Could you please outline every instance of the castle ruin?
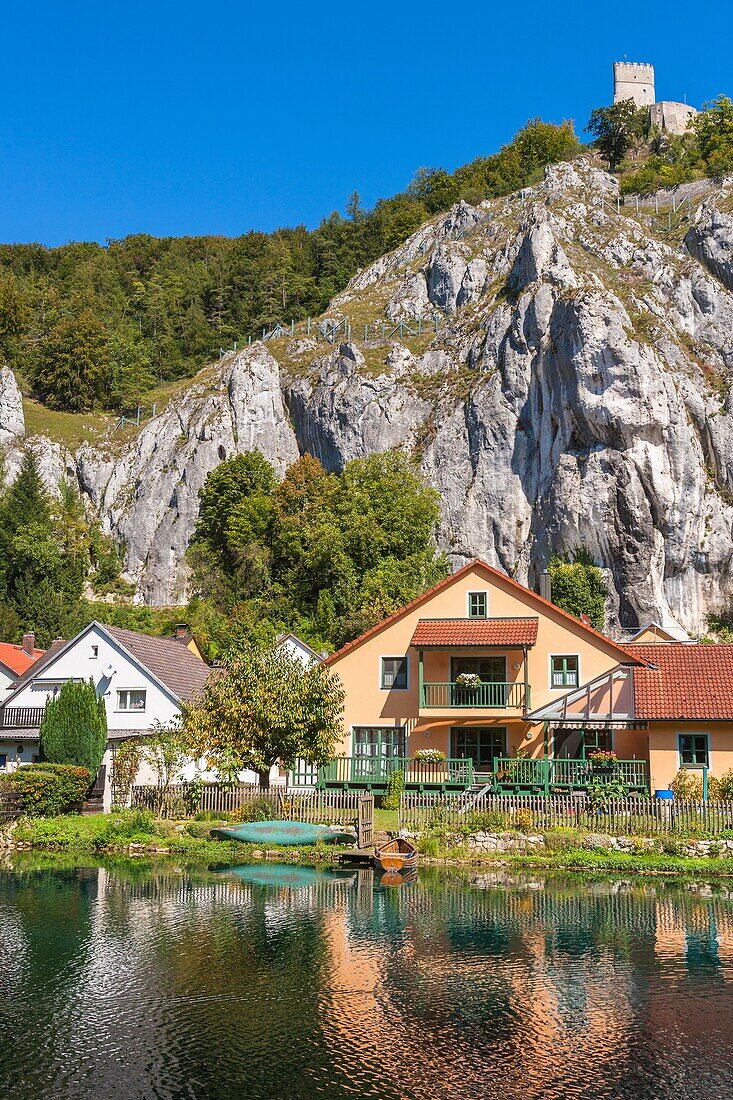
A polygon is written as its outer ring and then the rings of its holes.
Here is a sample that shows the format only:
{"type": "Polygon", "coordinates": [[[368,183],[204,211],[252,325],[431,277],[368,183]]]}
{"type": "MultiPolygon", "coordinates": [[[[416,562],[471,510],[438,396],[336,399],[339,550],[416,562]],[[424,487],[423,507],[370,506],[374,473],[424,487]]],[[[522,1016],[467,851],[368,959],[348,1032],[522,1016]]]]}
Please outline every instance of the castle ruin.
{"type": "Polygon", "coordinates": [[[661,130],[674,134],[684,134],[690,121],[697,113],[696,109],[684,103],[672,101],[656,101],[654,65],[625,61],[613,63],[614,89],[614,104],[630,99],[639,107],[650,109],[650,122],[661,130]]]}

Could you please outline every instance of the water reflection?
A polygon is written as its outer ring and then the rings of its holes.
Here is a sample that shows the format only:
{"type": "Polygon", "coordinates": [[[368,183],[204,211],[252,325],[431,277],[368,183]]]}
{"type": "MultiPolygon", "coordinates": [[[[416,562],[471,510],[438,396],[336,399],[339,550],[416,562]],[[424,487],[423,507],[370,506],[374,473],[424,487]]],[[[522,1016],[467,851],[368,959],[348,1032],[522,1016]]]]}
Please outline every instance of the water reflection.
{"type": "Polygon", "coordinates": [[[733,1008],[733,899],[728,890],[666,883],[430,873],[422,870],[418,881],[398,889],[382,885],[371,871],[332,872],[267,866],[187,873],[170,866],[39,867],[20,857],[0,875],[0,1029],[0,1097],[22,1100],[37,1096],[248,1098],[384,1097],[407,1100],[437,1097],[617,1098],[733,1096],[733,1054],[729,1037],[733,1008]]]}

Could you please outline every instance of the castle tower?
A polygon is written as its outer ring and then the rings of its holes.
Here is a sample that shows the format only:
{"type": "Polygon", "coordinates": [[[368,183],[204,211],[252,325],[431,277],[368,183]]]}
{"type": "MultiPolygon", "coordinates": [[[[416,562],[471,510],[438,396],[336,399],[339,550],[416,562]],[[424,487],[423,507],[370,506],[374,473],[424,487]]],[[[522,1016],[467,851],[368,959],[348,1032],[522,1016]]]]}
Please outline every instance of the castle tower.
{"type": "Polygon", "coordinates": [[[648,107],[655,103],[654,69],[653,65],[647,64],[623,62],[614,62],[613,66],[614,82],[614,104],[631,98],[640,107],[648,107]]]}

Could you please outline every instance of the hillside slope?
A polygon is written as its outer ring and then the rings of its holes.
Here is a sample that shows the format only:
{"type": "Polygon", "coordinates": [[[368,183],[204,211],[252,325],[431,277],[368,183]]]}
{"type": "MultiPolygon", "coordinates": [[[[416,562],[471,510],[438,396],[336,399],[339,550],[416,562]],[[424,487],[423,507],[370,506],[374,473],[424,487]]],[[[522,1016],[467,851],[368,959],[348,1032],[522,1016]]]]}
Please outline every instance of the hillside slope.
{"type": "MultiPolygon", "coordinates": [[[[673,617],[691,630],[701,630],[707,613],[726,610],[733,592],[733,424],[730,383],[733,354],[733,182],[712,190],[694,211],[692,226],[670,233],[663,218],[616,209],[616,181],[585,161],[551,166],[540,186],[474,207],[463,203],[421,227],[404,245],[359,273],[329,307],[329,319],[349,319],[352,329],[332,345],[299,328],[294,335],[227,355],[204,371],[132,439],[86,443],[73,453],[41,436],[32,441],[49,484],[71,472],[125,549],[126,572],[149,603],[170,603],[183,598],[186,578],[181,560],[195,523],[198,492],[208,472],[226,456],[257,446],[279,471],[306,450],[334,470],[353,457],[401,445],[416,451],[427,479],[442,493],[442,520],[437,538],[456,565],[477,554],[531,584],[551,553],[585,545],[606,570],[613,592],[610,621],[627,625],[673,617]]],[[[10,441],[8,467],[12,475],[22,429],[12,376],[5,371],[0,406],[0,440],[10,441]]]]}

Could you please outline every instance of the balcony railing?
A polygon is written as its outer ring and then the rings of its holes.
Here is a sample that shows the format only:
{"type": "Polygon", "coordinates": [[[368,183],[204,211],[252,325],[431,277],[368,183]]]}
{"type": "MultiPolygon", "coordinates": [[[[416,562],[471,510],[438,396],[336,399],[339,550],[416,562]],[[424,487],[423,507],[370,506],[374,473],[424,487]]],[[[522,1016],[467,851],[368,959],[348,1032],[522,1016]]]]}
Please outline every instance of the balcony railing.
{"type": "Polygon", "coordinates": [[[584,789],[593,783],[603,783],[619,779],[628,789],[645,790],[649,787],[647,765],[643,760],[617,760],[611,764],[599,766],[587,760],[559,759],[498,758],[495,763],[494,778],[497,786],[501,787],[557,789],[584,789]]]}
{"type": "Polygon", "coordinates": [[[0,728],[9,729],[39,729],[44,713],[44,708],[31,708],[27,707],[15,708],[0,707],[0,728]]]}
{"type": "Polygon", "coordinates": [[[453,758],[438,762],[431,762],[401,757],[356,756],[352,757],[338,757],[319,769],[317,786],[386,786],[391,776],[398,771],[403,771],[406,786],[417,788],[451,788],[464,789],[473,783],[473,760],[464,758],[453,758]]]}
{"type": "Polygon", "coordinates": [[[458,708],[480,710],[493,709],[503,710],[514,709],[525,711],[530,709],[530,689],[522,681],[506,682],[483,682],[475,686],[466,686],[454,681],[441,683],[433,682],[423,682],[421,704],[422,708],[451,709],[458,708]]]}

